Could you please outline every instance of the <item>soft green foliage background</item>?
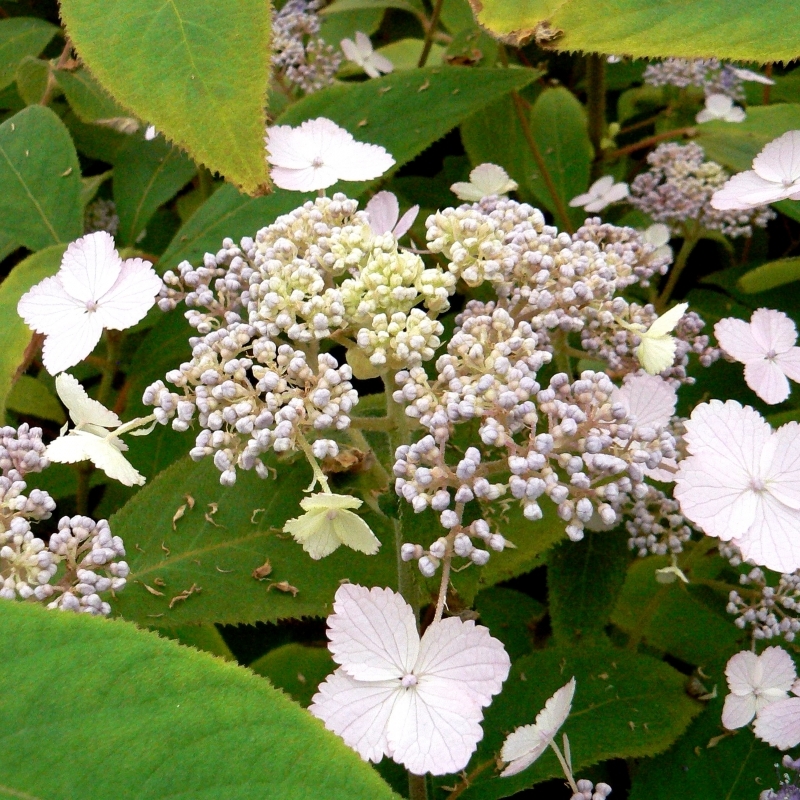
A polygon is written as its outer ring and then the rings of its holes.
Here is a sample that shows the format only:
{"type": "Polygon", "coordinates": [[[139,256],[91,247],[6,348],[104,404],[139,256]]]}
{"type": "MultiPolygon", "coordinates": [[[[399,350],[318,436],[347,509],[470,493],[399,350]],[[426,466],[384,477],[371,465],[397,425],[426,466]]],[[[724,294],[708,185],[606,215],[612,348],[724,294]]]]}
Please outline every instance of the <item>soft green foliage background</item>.
{"type": "Polygon", "coordinates": [[[389,800],[395,795],[359,757],[285,696],[245,669],[139,630],[127,623],[97,619],[84,615],[53,613],[38,607],[4,603],[0,624],[5,663],[0,679],[3,701],[0,705],[0,793],[12,797],[46,797],[55,800],[73,800],[80,785],[95,799],[188,797],[202,799],[270,797],[303,800],[316,796],[343,800],[358,796],[389,800]],[[82,746],[70,747],[69,759],[56,743],[74,743],[80,732],[92,734],[82,746]],[[47,702],[62,685],[72,699],[65,702],[47,702]]]}

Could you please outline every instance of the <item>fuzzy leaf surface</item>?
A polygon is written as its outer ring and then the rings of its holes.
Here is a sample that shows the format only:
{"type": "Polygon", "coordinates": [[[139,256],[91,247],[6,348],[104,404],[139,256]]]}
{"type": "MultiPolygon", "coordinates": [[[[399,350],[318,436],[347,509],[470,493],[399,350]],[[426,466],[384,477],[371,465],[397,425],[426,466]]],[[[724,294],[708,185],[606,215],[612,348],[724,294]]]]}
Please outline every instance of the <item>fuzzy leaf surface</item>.
{"type": "Polygon", "coordinates": [[[715,56],[721,59],[763,62],[792,60],[800,54],[800,25],[793,0],[680,0],[611,0],[602,4],[584,0],[470,0],[479,23],[502,39],[516,46],[533,38],[543,47],[565,51],[581,51],[652,58],[680,57],[695,58],[715,56]]]}
{"type": "Polygon", "coordinates": [[[772,289],[800,280],[800,258],[795,257],[776,260],[759,266],[745,273],[738,281],[738,287],[747,294],[754,294],[772,289]]]}
{"type": "Polygon", "coordinates": [[[27,56],[37,57],[58,31],[57,27],[41,19],[30,17],[13,17],[0,20],[0,90],[14,82],[17,66],[21,60],[27,56]]]}
{"type": "MultiPolygon", "coordinates": [[[[262,480],[254,472],[240,471],[234,487],[220,486],[219,473],[209,458],[195,464],[186,456],[156,476],[110,519],[113,531],[124,539],[132,577],[115,607],[126,618],[148,626],[167,627],[201,622],[249,623],[307,616],[328,616],[334,595],[342,579],[367,585],[395,586],[396,566],[392,535],[385,519],[369,511],[361,514],[383,544],[377,556],[364,556],[344,546],[320,561],[314,561],[282,528],[286,521],[303,513],[299,505],[312,474],[304,460],[278,464],[276,479],[262,480]],[[268,578],[260,582],[251,575],[269,559],[273,570],[268,578]],[[296,596],[275,586],[284,581],[297,590],[296,596]],[[172,530],[173,518],[182,505],[187,506],[172,530]],[[183,600],[173,600],[194,585],[196,589],[183,600]],[[186,494],[194,498],[194,509],[188,508],[186,494]]],[[[188,449],[192,434],[183,435],[188,449]]]]}
{"type": "Polygon", "coordinates": [[[35,105],[21,111],[0,125],[0,230],[32,251],[78,238],[83,233],[83,209],[81,203],[81,175],[77,155],[69,133],[57,115],[47,108],[35,105]]]}
{"type": "Polygon", "coordinates": [[[275,797],[296,800],[324,797],[333,800],[389,800],[395,796],[378,775],[334,735],[266,681],[233,664],[164,639],[124,622],[50,611],[37,606],[11,602],[0,608],[0,634],[8,661],[0,676],[4,700],[0,708],[0,796],[70,800],[88,791],[96,800],[139,800],[187,797],[199,800],[275,797]],[[40,699],[63,681],[66,674],[76,679],[89,702],[43,704],[40,699]],[[78,729],[93,731],[93,746],[75,748],[66,761],[58,747],[42,747],[43,741],[68,741],[78,729]]]}
{"type": "Polygon", "coordinates": [[[63,0],[60,13],[79,54],[94,75],[119,103],[144,122],[151,123],[169,139],[187,150],[194,160],[217,172],[249,194],[258,190],[268,180],[263,139],[266,122],[265,107],[270,65],[270,12],[268,0],[206,0],[197,3],[192,0],[110,0],[99,5],[93,0],[63,0]]]}
{"type": "Polygon", "coordinates": [[[283,690],[304,707],[308,706],[320,683],[337,667],[326,647],[313,647],[296,643],[290,643],[273,649],[250,664],[249,668],[258,674],[268,678],[273,685],[283,690]]]}

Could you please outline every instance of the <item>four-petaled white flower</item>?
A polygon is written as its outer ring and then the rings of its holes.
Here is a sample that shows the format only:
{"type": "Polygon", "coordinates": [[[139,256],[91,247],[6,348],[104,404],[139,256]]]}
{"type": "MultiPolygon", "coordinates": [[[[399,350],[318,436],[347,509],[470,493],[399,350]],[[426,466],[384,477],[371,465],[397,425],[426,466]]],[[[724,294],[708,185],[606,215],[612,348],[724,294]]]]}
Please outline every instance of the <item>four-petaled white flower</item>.
{"type": "Polygon", "coordinates": [[[696,114],[696,122],[700,124],[715,120],[737,123],[742,122],[746,116],[745,110],[738,106],[735,106],[732,98],[724,94],[711,94],[706,97],[705,102],[705,108],[696,114]]]}
{"type": "Polygon", "coordinates": [[[65,425],[60,436],[47,446],[45,454],[54,463],[73,463],[89,460],[109,476],[127,486],[142,485],[146,480],[121,453],[129,448],[116,434],[122,423],[117,415],[97,401],[90,398],[79,382],[71,374],[63,373],[56,377],[56,391],[67,408],[75,427],[67,433],[65,425]]]}
{"type": "Polygon", "coordinates": [[[749,323],[735,318],[725,318],[716,323],[714,331],[721,349],[728,355],[745,365],[744,375],[747,385],[767,404],[777,404],[787,399],[790,393],[789,379],[800,383],[800,347],[795,346],[797,339],[797,332],[794,322],[785,314],[776,310],[762,308],[753,312],[749,323]]]}
{"type": "Polygon", "coordinates": [[[685,426],[684,442],[690,455],[680,463],[674,494],[684,516],[707,534],[725,541],[735,540],[744,558],[778,572],[791,573],[800,567],[800,423],[790,422],[773,432],[768,423],[752,408],[733,401],[714,400],[696,406],[685,426]]]}
{"type": "Polygon", "coordinates": [[[766,85],[775,85],[775,80],[748,69],[729,66],[727,67],[738,78],[743,81],[755,82],[766,85]]]}
{"type": "Polygon", "coordinates": [[[392,192],[382,191],[374,195],[366,205],[365,210],[369,218],[369,225],[374,235],[382,235],[386,233],[392,233],[396,239],[400,238],[410,229],[418,214],[419,210],[419,205],[412,206],[403,216],[399,218],[399,205],[396,197],[392,192]]]}
{"type": "Polygon", "coordinates": [[[653,254],[653,258],[662,258],[667,257],[672,258],[673,251],[669,243],[671,236],[670,231],[668,226],[662,223],[654,223],[645,230],[642,234],[642,239],[647,243],[653,245],[656,249],[653,254]]]}
{"type": "Polygon", "coordinates": [[[52,375],[77,364],[93,351],[104,329],[122,330],[137,324],[154,304],[162,283],[150,263],[139,258],[122,260],[115,248],[113,237],[103,230],[84,236],[70,244],[64,255],[59,272],[53,277],[46,278],[23,295],[17,306],[18,313],[33,330],[46,336],[43,351],[43,364],[52,375]]]}
{"type": "Polygon", "coordinates": [[[593,183],[586,193],[574,197],[568,204],[572,207],[583,207],[588,212],[598,212],[610,205],[623,199],[629,195],[629,186],[623,182],[615,183],[613,176],[604,176],[593,183]]]}
{"type": "Polygon", "coordinates": [[[349,509],[358,509],[362,504],[361,500],[352,496],[321,492],[309,496],[300,501],[300,505],[306,513],[299,517],[287,521],[284,527],[313,559],[318,560],[334,552],[342,543],[355,550],[371,555],[377,552],[381,543],[364,520],[349,509]]]}
{"type": "Polygon", "coordinates": [[[535,723],[517,728],[507,737],[502,747],[500,757],[502,761],[511,763],[501,772],[501,777],[510,777],[524,770],[537,760],[551,743],[570,713],[576,685],[574,677],[567,684],[556,691],[553,696],[546,701],[545,706],[537,715],[535,723]]]}
{"type": "Polygon", "coordinates": [[[647,330],[641,325],[625,325],[640,337],[640,343],[634,350],[635,355],[646,372],[652,375],[657,375],[671,366],[674,362],[677,345],[674,337],[670,335],[684,315],[688,307],[688,302],[677,305],[656,319],[647,330]]]}
{"type": "Polygon", "coordinates": [[[391,155],[381,146],[356,141],[350,133],[327,118],[322,117],[306,121],[296,128],[286,125],[275,126],[268,129],[266,140],[268,154],[267,159],[272,166],[271,177],[278,187],[289,190],[306,192],[328,188],[340,180],[353,181],[371,180],[384,174],[395,162],[391,155]]]}
{"type": "Polygon", "coordinates": [[[794,662],[786,650],[775,646],[766,648],[760,656],[750,651],[742,651],[731,657],[727,664],[725,672],[730,693],[725,700],[722,717],[723,725],[729,729],[737,729],[748,724],[770,704],[786,699],[797,678],[794,662]]]}
{"type": "Polygon", "coordinates": [[[366,760],[377,762],[387,755],[415,774],[431,773],[437,775],[457,772],[465,767],[483,734],[480,724],[493,695],[499,693],[511,665],[502,643],[491,637],[487,628],[454,617],[431,623],[420,640],[413,609],[393,590],[344,584],[336,592],[333,615],[328,618],[329,650],[340,667],[321,684],[309,710],[366,760]]]}
{"type": "Polygon", "coordinates": [[[367,75],[372,78],[378,78],[383,73],[388,74],[394,70],[394,66],[390,59],[383,55],[374,51],[370,38],[364,32],[358,31],[355,34],[355,42],[348,38],[341,40],[340,45],[345,57],[362,68],[367,75]]]}
{"type": "Polygon", "coordinates": [[[710,201],[713,208],[720,210],[745,210],[787,199],[800,200],[800,130],[793,130],[786,133],[766,145],[753,161],[753,169],[738,174],[729,179],[721,189],[714,193],[710,201]]]}
{"type": "Polygon", "coordinates": [[[518,188],[518,184],[510,178],[507,172],[501,167],[492,163],[484,163],[475,167],[470,173],[470,182],[457,182],[450,186],[452,192],[460,199],[466,202],[479,202],[482,198],[496,195],[502,196],[518,188]]]}

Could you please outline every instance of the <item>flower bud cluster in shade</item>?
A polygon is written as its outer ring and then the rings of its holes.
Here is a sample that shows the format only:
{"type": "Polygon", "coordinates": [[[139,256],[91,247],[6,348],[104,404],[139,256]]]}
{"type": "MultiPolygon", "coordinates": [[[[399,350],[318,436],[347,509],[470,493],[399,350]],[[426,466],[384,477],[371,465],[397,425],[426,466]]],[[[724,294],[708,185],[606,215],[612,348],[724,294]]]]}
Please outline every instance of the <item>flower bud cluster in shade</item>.
{"type": "Polygon", "coordinates": [[[739,101],[746,99],[743,82],[729,65],[720,63],[716,58],[700,59],[668,58],[662,61],[648,64],[643,75],[644,83],[653,86],[673,86],[681,89],[692,87],[703,89],[705,95],[722,94],[739,101]]]}
{"type": "Polygon", "coordinates": [[[315,439],[312,446],[317,457],[338,454],[337,443],[322,436],[325,430],[346,430],[358,396],[351,383],[352,367],[317,349],[324,339],[349,346],[356,371],[418,367],[439,348],[443,325],[434,317],[448,308],[448,298],[455,290],[456,277],[438,268],[426,268],[420,256],[401,249],[392,233],[375,234],[356,202],[338,194],[305,204],[236,246],[229,238],[217,254],[207,254],[202,267],[194,268],[187,261],[165,276],[160,308],[170,311],[181,299],[187,303],[187,319],[200,335],[190,339],[191,359],[165,376],[178,392],[159,381],[147,388],[143,402],[153,406],[160,422],[185,431],[196,416],[200,428],[192,458],[212,455],[226,485],[235,482],[237,469],[255,469],[265,478],[267,473],[261,456],[268,451],[282,452],[298,448],[298,435],[315,439]]]}
{"type": "Polygon", "coordinates": [[[0,428],[0,585],[0,598],[45,601],[53,598],[47,607],[96,614],[110,614],[110,605],[100,595],[124,589],[129,567],[121,558],[125,555],[122,539],[112,535],[105,519],[98,522],[82,516],[63,517],[47,542],[33,534],[30,523],[49,519],[56,504],[47,492],[34,489],[27,494],[26,474],[39,473],[48,466],[41,429],[22,424],[16,429],[9,427],[0,428]]]}
{"type": "MultiPolygon", "coordinates": [[[[742,594],[733,589],[730,593],[726,611],[736,616],[735,623],[739,628],[751,630],[754,640],[768,640],[782,638],[789,642],[794,642],[800,629],[800,571],[789,574],[780,574],[776,584],[761,567],[753,566],[749,571],[739,576],[740,583],[744,588],[742,594]]],[[[741,554],[736,546],[729,542],[720,544],[720,552],[734,567],[743,564],[741,554]]]]}
{"type": "Polygon", "coordinates": [[[321,25],[318,13],[319,3],[315,0],[289,0],[274,15],[272,24],[273,46],[272,66],[277,74],[306,94],[318,91],[332,84],[342,60],[342,54],[318,35],[321,25]]]}
{"type": "Polygon", "coordinates": [[[723,186],[730,177],[729,173],[716,162],[706,161],[703,148],[693,142],[684,145],[672,142],[659,145],[647,158],[650,168],[632,181],[629,201],[634,207],[647,214],[656,222],[667,224],[674,235],[683,235],[683,226],[689,222],[696,222],[705,230],[718,231],[730,237],[751,236],[754,227],[764,227],[777,215],[768,205],[746,210],[717,210],[710,205],[711,196],[723,186]]]}
{"type": "Polygon", "coordinates": [[[87,205],[84,214],[84,233],[88,234],[100,231],[105,231],[114,236],[118,233],[120,220],[117,211],[116,205],[113,200],[98,198],[87,205]]]}

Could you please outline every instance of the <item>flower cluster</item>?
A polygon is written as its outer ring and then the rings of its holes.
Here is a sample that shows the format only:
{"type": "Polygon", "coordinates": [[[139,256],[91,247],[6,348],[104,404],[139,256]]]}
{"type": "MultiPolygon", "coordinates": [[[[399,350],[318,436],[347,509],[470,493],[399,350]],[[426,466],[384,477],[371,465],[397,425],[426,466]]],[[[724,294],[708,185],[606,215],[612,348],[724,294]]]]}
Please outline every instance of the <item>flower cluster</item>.
{"type": "Polygon", "coordinates": [[[55,597],[47,607],[98,614],[110,614],[110,605],[99,595],[124,589],[129,569],[121,559],[125,554],[122,540],[112,535],[105,519],[98,522],[82,516],[63,517],[48,542],[34,535],[30,523],[49,519],[56,504],[46,492],[36,489],[25,495],[27,474],[40,472],[49,465],[40,430],[23,424],[16,430],[10,427],[0,428],[0,594],[0,598],[42,601],[55,597]]]}
{"type": "Polygon", "coordinates": [[[800,784],[797,783],[800,777],[800,759],[793,759],[789,756],[785,755],[782,760],[782,765],[786,770],[790,770],[797,774],[790,776],[788,772],[783,774],[778,790],[772,789],[763,790],[759,796],[759,800],[800,800],[800,784]]]}
{"type": "Polygon", "coordinates": [[[307,94],[312,93],[331,85],[342,60],[342,54],[318,36],[321,27],[318,12],[319,0],[288,0],[275,15],[272,22],[273,50],[272,64],[278,75],[307,94]]]}
{"type": "Polygon", "coordinates": [[[691,222],[706,230],[717,230],[730,237],[751,236],[753,227],[764,227],[776,214],[766,206],[758,206],[750,210],[720,209],[711,206],[711,197],[729,180],[729,174],[718,163],[706,161],[703,149],[693,141],[685,145],[666,143],[660,145],[646,157],[651,169],[638,175],[632,183],[629,201],[633,206],[651,216],[654,221],[668,224],[673,234],[682,234],[684,225],[691,222]]]}
{"type": "Polygon", "coordinates": [[[117,211],[115,201],[101,198],[93,201],[87,205],[84,215],[84,232],[88,234],[100,231],[107,231],[111,236],[115,236],[118,230],[120,221],[117,211]]]}
{"type": "Polygon", "coordinates": [[[728,64],[721,64],[716,58],[702,59],[669,58],[662,61],[650,64],[645,68],[644,83],[653,86],[673,86],[681,89],[691,87],[701,88],[706,95],[723,94],[735,100],[743,100],[745,96],[742,78],[736,73],[740,71],[728,64]]]}

